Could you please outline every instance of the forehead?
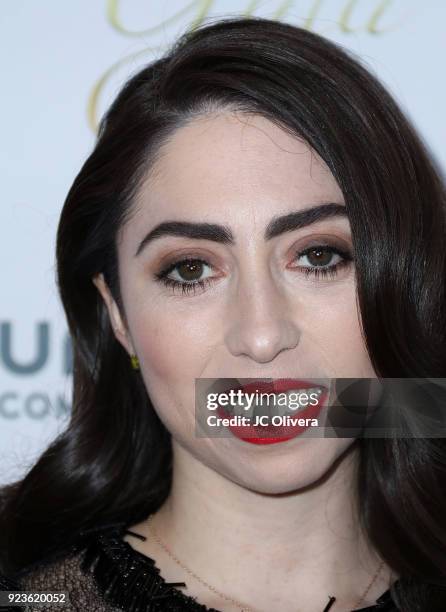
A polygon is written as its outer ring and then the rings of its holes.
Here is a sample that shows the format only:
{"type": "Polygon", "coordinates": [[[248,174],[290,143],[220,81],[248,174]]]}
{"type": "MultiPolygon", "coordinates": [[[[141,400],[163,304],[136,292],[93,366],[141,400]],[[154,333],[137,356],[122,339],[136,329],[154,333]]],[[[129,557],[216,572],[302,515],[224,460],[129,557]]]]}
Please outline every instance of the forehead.
{"type": "Polygon", "coordinates": [[[326,164],[306,142],[289,133],[262,116],[227,111],[194,119],[174,132],[160,149],[157,161],[144,181],[138,195],[130,231],[144,231],[167,219],[236,223],[248,221],[265,225],[273,215],[293,211],[326,201],[343,202],[343,195],[326,164]]]}

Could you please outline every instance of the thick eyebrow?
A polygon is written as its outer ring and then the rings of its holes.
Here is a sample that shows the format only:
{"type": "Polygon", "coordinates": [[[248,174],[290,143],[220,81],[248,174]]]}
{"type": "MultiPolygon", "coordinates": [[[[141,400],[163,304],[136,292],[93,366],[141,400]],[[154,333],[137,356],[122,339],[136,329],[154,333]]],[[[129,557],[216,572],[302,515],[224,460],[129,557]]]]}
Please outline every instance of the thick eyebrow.
{"type": "MultiPolygon", "coordinates": [[[[146,246],[151,242],[164,236],[178,236],[196,239],[209,240],[219,243],[233,245],[237,244],[230,228],[219,224],[178,221],[166,221],[159,224],[146,235],[140,243],[135,253],[135,257],[139,255],[146,246]]],[[[272,218],[265,229],[264,238],[266,242],[283,233],[302,228],[319,221],[334,217],[348,217],[346,206],[335,203],[324,203],[319,205],[272,218]]]]}

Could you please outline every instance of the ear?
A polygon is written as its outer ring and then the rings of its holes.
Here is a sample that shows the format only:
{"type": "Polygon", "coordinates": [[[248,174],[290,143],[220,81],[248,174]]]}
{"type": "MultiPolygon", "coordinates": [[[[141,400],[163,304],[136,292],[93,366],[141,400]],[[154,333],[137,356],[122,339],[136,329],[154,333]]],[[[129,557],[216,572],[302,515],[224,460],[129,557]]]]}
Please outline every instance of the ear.
{"type": "Polygon", "coordinates": [[[107,309],[110,321],[112,327],[116,338],[127,351],[130,355],[134,355],[135,353],[129,333],[122,318],[120,310],[113,297],[104,278],[102,273],[101,273],[92,278],[92,281],[100,293],[107,309]]]}

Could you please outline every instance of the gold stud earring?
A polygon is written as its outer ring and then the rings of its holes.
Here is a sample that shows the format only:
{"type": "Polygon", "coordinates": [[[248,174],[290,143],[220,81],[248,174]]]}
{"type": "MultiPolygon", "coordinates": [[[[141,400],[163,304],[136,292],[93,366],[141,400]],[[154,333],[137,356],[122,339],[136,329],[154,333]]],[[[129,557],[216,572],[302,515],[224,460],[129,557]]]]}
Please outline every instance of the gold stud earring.
{"type": "Polygon", "coordinates": [[[138,358],[136,355],[131,355],[131,364],[133,369],[135,370],[139,370],[140,368],[140,366],[138,358]]]}

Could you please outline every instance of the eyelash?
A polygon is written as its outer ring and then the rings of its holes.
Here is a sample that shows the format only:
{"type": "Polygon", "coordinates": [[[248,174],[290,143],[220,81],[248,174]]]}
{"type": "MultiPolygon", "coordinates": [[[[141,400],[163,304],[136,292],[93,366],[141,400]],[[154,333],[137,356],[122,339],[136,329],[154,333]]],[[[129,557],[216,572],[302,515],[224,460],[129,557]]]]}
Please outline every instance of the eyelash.
{"type": "MultiPolygon", "coordinates": [[[[210,267],[207,261],[199,258],[184,257],[172,263],[165,269],[155,274],[155,279],[171,289],[175,292],[179,288],[183,294],[188,294],[192,292],[195,294],[198,286],[203,291],[212,284],[213,280],[207,279],[187,282],[187,281],[182,282],[168,277],[168,274],[181,264],[188,263],[201,263],[210,267]]],[[[349,265],[353,258],[350,253],[328,245],[318,245],[309,247],[303,251],[296,253],[297,258],[304,256],[313,251],[320,250],[326,251],[339,255],[344,258],[336,264],[330,266],[322,267],[297,266],[295,269],[302,271],[308,277],[312,274],[316,279],[329,277],[334,278],[337,274],[339,269],[349,265]]]]}

